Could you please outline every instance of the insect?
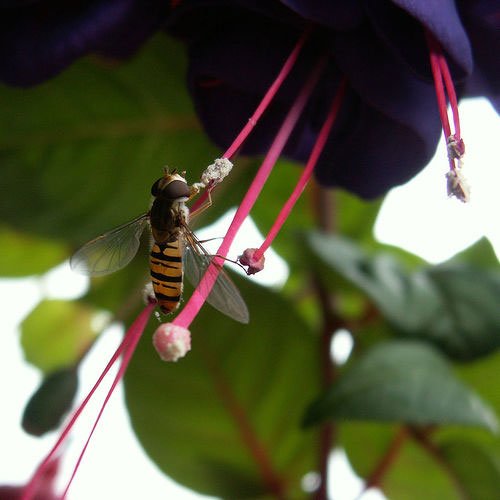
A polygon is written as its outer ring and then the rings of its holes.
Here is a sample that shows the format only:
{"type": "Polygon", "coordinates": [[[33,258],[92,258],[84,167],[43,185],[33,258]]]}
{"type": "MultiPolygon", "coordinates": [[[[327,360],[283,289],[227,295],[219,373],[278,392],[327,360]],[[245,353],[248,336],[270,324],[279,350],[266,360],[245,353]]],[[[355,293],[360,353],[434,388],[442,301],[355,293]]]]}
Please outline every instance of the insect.
{"type": "Polygon", "coordinates": [[[102,276],[126,267],[136,254],[140,245],[140,238],[146,227],[150,228],[153,241],[150,254],[150,270],[152,285],[160,310],[167,315],[178,308],[182,297],[184,272],[194,286],[198,284],[206,271],[219,273],[215,283],[207,298],[207,302],[224,314],[242,323],[248,323],[249,319],[248,309],[238,290],[225,272],[215,263],[211,266],[213,258],[203,247],[200,241],[189,227],[189,210],[185,203],[198,193],[198,189],[188,185],[183,175],[165,170],[164,175],[153,184],[151,190],[154,200],[148,212],[88,242],[71,257],[70,264],[73,270],[91,276],[102,276]]]}

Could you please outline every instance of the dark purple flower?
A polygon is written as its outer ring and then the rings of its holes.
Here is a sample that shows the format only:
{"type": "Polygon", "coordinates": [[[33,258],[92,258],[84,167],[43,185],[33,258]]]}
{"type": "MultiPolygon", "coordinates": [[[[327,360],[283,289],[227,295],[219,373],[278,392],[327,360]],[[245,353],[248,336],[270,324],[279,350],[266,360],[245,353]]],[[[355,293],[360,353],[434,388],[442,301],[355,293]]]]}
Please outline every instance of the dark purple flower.
{"type": "Polygon", "coordinates": [[[430,66],[426,32],[436,40],[443,52],[460,95],[485,95],[493,99],[499,90],[499,65],[495,58],[500,50],[498,33],[500,8],[498,1],[408,0],[367,0],[321,1],[317,0],[247,1],[179,1],[168,19],[168,31],[186,42],[188,47],[189,63],[188,82],[197,112],[211,138],[221,147],[227,147],[249,117],[301,33],[309,25],[314,25],[312,39],[290,77],[242,149],[243,153],[254,154],[267,151],[279,125],[315,62],[325,53],[329,58],[328,67],[285,150],[285,156],[303,162],[309,153],[326,114],[326,109],[343,76],[347,76],[349,87],[342,110],[316,169],[316,177],[325,186],[340,186],[367,198],[379,196],[395,185],[405,182],[426,165],[435,151],[441,128],[430,66]]]}
{"type": "Polygon", "coordinates": [[[70,1],[56,0],[34,0],[21,2],[3,2],[0,8],[0,80],[12,85],[27,86],[37,84],[57,74],[78,58],[89,53],[95,53],[107,56],[122,58],[130,56],[148,37],[161,27],[169,7],[168,1],[160,0],[74,0],[70,1]]]}
{"type": "Polygon", "coordinates": [[[284,152],[289,158],[303,162],[307,159],[332,99],[345,76],[349,84],[340,113],[315,171],[317,179],[325,186],[340,186],[367,198],[379,196],[395,185],[405,182],[426,165],[434,153],[439,138],[444,104],[437,105],[429,57],[429,38],[444,56],[460,97],[486,95],[497,105],[500,83],[500,67],[498,63],[500,12],[499,0],[248,0],[104,0],[64,2],[60,0],[30,0],[21,2],[6,1],[0,9],[0,79],[10,84],[24,86],[38,83],[58,73],[83,54],[94,53],[121,58],[129,56],[146,38],[162,26],[186,43],[189,60],[188,84],[198,114],[209,136],[221,147],[227,147],[250,116],[299,37],[308,27],[312,27],[312,35],[292,73],[243,147],[242,153],[261,154],[267,151],[287,111],[318,59],[323,55],[328,56],[328,65],[284,152]]]}

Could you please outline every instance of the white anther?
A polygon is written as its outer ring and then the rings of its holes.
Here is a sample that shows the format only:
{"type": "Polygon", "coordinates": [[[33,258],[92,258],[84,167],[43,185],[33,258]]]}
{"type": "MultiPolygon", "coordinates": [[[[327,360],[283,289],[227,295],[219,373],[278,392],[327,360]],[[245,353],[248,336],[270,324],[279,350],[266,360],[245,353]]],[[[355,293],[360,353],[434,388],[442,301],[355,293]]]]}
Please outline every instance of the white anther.
{"type": "Polygon", "coordinates": [[[203,173],[201,177],[201,183],[205,187],[210,183],[213,185],[220,183],[230,172],[232,170],[233,164],[226,158],[219,158],[215,159],[214,163],[208,166],[203,173]]]}
{"type": "Polygon", "coordinates": [[[470,200],[470,188],[468,183],[460,168],[456,168],[458,169],[451,170],[446,173],[447,184],[447,188],[448,196],[454,196],[461,201],[465,203],[470,200]]]}

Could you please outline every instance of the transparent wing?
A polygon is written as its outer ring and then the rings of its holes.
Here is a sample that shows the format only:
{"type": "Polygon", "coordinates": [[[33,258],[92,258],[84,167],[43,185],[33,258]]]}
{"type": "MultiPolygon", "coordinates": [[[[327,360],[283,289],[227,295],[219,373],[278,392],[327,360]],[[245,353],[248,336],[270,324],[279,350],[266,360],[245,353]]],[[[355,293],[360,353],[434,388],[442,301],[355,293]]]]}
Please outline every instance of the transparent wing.
{"type": "Polygon", "coordinates": [[[70,260],[70,265],[72,269],[79,273],[91,276],[102,276],[116,271],[126,266],[133,258],[136,254],[138,250],[140,242],[140,237],[145,227],[148,223],[149,218],[148,214],[144,214],[131,221],[108,232],[88,242],[73,255],[70,260]]]}
{"type": "Polygon", "coordinates": [[[224,314],[242,323],[249,323],[249,313],[246,305],[239,291],[232,281],[220,266],[215,264],[211,267],[213,256],[207,253],[202,246],[193,233],[186,228],[184,232],[185,239],[184,262],[184,270],[187,277],[193,286],[198,286],[202,278],[207,270],[218,273],[215,283],[207,297],[207,301],[210,305],[224,314]]]}

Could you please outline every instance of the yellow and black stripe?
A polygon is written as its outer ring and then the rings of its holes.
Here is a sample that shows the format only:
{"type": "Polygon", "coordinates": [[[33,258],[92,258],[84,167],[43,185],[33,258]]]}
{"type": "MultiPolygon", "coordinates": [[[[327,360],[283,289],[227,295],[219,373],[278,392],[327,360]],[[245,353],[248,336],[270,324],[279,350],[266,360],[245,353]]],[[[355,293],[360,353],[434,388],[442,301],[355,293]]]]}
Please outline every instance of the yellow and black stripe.
{"type": "Polygon", "coordinates": [[[167,243],[154,243],[150,255],[150,271],[154,292],[160,308],[163,313],[167,314],[177,309],[181,299],[183,287],[183,276],[182,251],[180,239],[175,240],[167,243]]]}

